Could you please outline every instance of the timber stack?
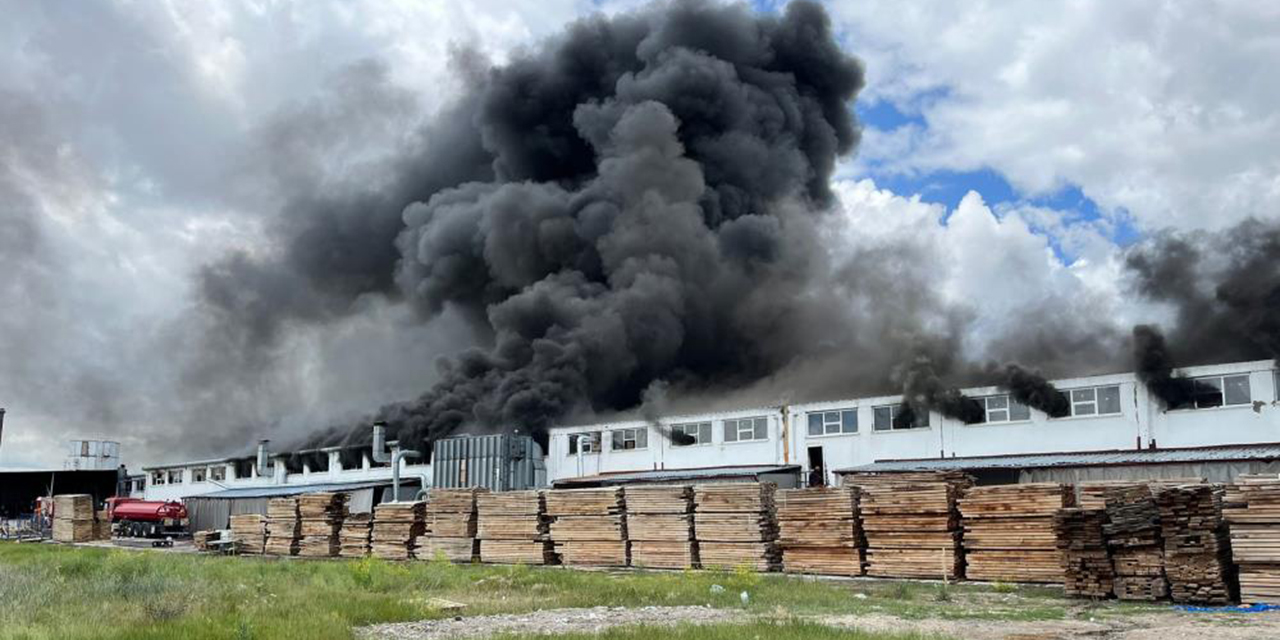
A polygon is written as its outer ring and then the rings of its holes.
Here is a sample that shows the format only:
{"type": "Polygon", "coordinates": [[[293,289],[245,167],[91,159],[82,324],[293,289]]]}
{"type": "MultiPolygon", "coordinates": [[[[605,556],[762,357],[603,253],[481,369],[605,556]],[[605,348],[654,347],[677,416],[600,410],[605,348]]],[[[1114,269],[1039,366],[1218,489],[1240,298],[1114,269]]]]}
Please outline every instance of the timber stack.
{"type": "Polygon", "coordinates": [[[1104,495],[1108,522],[1104,527],[1116,574],[1114,592],[1121,600],[1158,600],[1168,596],[1168,582],[1164,573],[1164,555],[1158,506],[1155,501],[1152,485],[1142,485],[1109,488],[1104,495]]]}
{"type": "Polygon", "coordinates": [[[425,509],[426,533],[419,541],[416,556],[420,559],[433,559],[442,558],[452,562],[471,563],[477,558],[476,527],[476,494],[489,491],[482,488],[461,488],[457,489],[431,489],[425,509]]]}
{"type": "Polygon", "coordinates": [[[383,503],[375,506],[371,535],[370,555],[387,560],[407,560],[413,557],[419,537],[426,533],[425,502],[415,502],[395,502],[383,503]]]}
{"type": "Polygon", "coordinates": [[[93,497],[87,494],[63,494],[54,497],[54,516],[52,528],[52,537],[56,542],[75,543],[88,542],[95,539],[96,530],[93,497]]]}
{"type": "Polygon", "coordinates": [[[357,514],[349,514],[343,521],[339,533],[339,557],[348,558],[362,558],[370,555],[370,548],[373,513],[359,513],[357,514]]]}
{"type": "Polygon", "coordinates": [[[1075,492],[1073,486],[1057,483],[1032,483],[977,487],[971,488],[958,503],[962,519],[966,577],[973,580],[1048,583],[1064,582],[1063,559],[1054,530],[1054,515],[1062,509],[1075,506],[1075,492]]]}
{"type": "Polygon", "coordinates": [[[864,575],[865,542],[859,515],[860,488],[852,486],[780,490],[777,494],[777,514],[783,571],[789,573],[853,576],[864,575]]]}
{"type": "Polygon", "coordinates": [[[1234,560],[1239,569],[1240,600],[1245,603],[1280,603],[1280,479],[1272,475],[1268,477],[1255,476],[1239,478],[1230,498],[1234,505],[1225,513],[1230,527],[1231,543],[1234,560]]]}
{"type": "Polygon", "coordinates": [[[777,544],[778,530],[775,507],[776,484],[768,483],[746,483],[742,484],[715,484],[699,485],[694,488],[695,518],[694,528],[702,568],[736,569],[744,566],[759,571],[775,571],[781,568],[781,551],[777,544]]]}
{"type": "Polygon", "coordinates": [[[1156,493],[1164,544],[1165,573],[1170,585],[1170,595],[1175,602],[1208,605],[1226,605],[1233,600],[1230,541],[1222,510],[1222,489],[1206,484],[1166,487],[1156,493]]]}
{"type": "Polygon", "coordinates": [[[339,534],[343,521],[347,514],[348,493],[318,492],[301,495],[298,500],[300,528],[299,555],[309,557],[336,557],[340,550],[339,534]]]}
{"type": "Polygon", "coordinates": [[[638,486],[626,488],[627,532],[631,547],[631,562],[633,566],[672,569],[696,568],[700,566],[697,543],[694,534],[694,494],[692,486],[638,486]]]}
{"type": "Polygon", "coordinates": [[[1062,508],[1054,515],[1053,526],[1057,547],[1062,554],[1064,566],[1064,590],[1067,595],[1103,599],[1113,594],[1115,573],[1103,530],[1106,519],[1105,509],[1062,508]]]}
{"type": "Polygon", "coordinates": [[[963,492],[973,484],[968,474],[953,472],[934,473],[872,474],[854,474],[845,476],[845,482],[861,488],[860,512],[867,541],[867,575],[879,577],[953,579],[965,576],[958,502],[963,492]]]}
{"type": "Polygon", "coordinates": [[[271,555],[291,556],[299,553],[300,522],[297,498],[291,497],[271,498],[268,503],[267,520],[267,536],[264,553],[271,555]]]}
{"type": "Polygon", "coordinates": [[[267,518],[261,514],[235,514],[230,516],[230,527],[233,538],[236,542],[237,553],[242,554],[260,555],[264,553],[267,533],[267,518]]]}
{"type": "Polygon", "coordinates": [[[546,502],[542,491],[531,490],[477,494],[476,498],[477,510],[477,537],[479,541],[479,557],[482,562],[501,564],[555,564],[554,550],[550,541],[550,524],[546,514],[546,502]]]}
{"type": "Polygon", "coordinates": [[[95,513],[94,532],[94,539],[100,541],[110,541],[112,538],[112,524],[109,510],[100,510],[95,513]]]}
{"type": "Polygon", "coordinates": [[[564,565],[628,567],[630,560],[624,490],[618,487],[588,489],[556,490],[545,493],[547,515],[551,518],[550,531],[555,550],[564,565]]]}

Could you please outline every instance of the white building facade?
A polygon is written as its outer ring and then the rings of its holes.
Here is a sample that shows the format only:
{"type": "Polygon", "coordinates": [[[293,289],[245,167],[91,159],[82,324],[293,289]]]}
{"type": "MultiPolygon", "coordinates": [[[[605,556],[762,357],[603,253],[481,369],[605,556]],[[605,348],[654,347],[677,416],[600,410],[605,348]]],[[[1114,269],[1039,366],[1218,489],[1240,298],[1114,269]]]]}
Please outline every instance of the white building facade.
{"type": "Polygon", "coordinates": [[[618,473],[752,465],[799,465],[807,475],[815,467],[824,472],[826,482],[834,482],[834,471],[882,461],[1073,452],[1167,449],[1280,443],[1280,377],[1272,360],[1184,368],[1180,373],[1196,380],[1197,395],[1191,406],[1167,411],[1133,373],[1056,380],[1053,384],[1072,401],[1069,415],[1057,419],[1014,402],[1006,391],[993,387],[963,389],[964,394],[983,403],[987,420],[970,425],[934,412],[910,425],[893,420],[902,396],[867,397],[699,415],[672,416],[651,424],[641,420],[555,427],[551,430],[547,462],[549,482],[618,473]]]}

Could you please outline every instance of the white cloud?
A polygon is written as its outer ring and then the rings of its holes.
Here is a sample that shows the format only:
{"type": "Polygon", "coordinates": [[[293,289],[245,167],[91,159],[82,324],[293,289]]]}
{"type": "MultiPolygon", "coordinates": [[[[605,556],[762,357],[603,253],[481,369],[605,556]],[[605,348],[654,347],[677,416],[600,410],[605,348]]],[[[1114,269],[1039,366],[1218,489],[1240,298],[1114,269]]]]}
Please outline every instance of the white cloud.
{"type": "Polygon", "coordinates": [[[1109,212],[1128,210],[1145,229],[1167,226],[1221,227],[1249,216],[1275,216],[1280,207],[1280,84],[1274,81],[1274,61],[1280,58],[1280,6],[1270,2],[1226,1],[1190,3],[1077,1],[1068,3],[986,2],[913,3],[842,0],[829,4],[851,50],[868,61],[868,100],[888,100],[905,111],[921,113],[928,125],[924,131],[892,135],[872,134],[864,153],[890,170],[914,171],[996,169],[1026,194],[1044,194],[1074,183],[1109,212]]]}

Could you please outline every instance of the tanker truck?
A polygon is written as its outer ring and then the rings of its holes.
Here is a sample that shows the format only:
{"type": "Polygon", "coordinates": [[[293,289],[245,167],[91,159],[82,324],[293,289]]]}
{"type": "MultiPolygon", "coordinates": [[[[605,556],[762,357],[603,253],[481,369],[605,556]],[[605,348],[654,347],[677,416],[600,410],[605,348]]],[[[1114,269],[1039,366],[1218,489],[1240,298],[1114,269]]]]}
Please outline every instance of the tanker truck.
{"type": "Polygon", "coordinates": [[[114,532],[120,536],[153,538],[183,535],[187,533],[188,515],[185,507],[181,502],[146,501],[134,498],[120,497],[113,497],[106,500],[114,532]]]}

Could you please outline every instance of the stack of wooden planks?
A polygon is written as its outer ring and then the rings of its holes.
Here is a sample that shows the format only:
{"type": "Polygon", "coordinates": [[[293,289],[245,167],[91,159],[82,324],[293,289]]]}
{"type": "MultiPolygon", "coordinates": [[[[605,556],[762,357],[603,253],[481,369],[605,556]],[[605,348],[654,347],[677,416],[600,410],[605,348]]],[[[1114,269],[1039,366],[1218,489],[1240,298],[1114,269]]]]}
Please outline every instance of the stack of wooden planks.
{"type": "Polygon", "coordinates": [[[373,513],[368,513],[348,514],[343,520],[339,533],[339,557],[348,558],[361,558],[369,555],[373,513]]]}
{"type": "Polygon", "coordinates": [[[1064,582],[1062,559],[1054,529],[1054,516],[1061,509],[1075,506],[1075,494],[1073,486],[1057,483],[1031,483],[972,487],[958,503],[964,529],[963,540],[967,577],[972,580],[1049,583],[1064,582]]]}
{"type": "Polygon", "coordinates": [[[740,484],[715,484],[699,485],[694,488],[695,518],[694,528],[701,565],[705,568],[735,569],[746,568],[762,571],[775,571],[781,568],[781,551],[777,543],[778,531],[775,507],[776,484],[768,483],[744,483],[740,484]]]}
{"type": "Polygon", "coordinates": [[[194,549],[198,552],[205,552],[209,551],[209,543],[220,540],[220,532],[213,530],[196,531],[192,535],[192,541],[194,549]]]}
{"type": "Polygon", "coordinates": [[[468,488],[446,489],[435,488],[430,490],[425,510],[426,534],[418,540],[416,558],[427,560],[444,559],[452,562],[469,563],[477,559],[477,543],[476,538],[477,524],[476,495],[488,491],[482,488],[468,488]]]}
{"type": "Polygon", "coordinates": [[[1057,511],[1054,517],[1053,526],[1057,546],[1063,557],[1064,569],[1064,590],[1067,595],[1096,598],[1106,598],[1113,594],[1115,574],[1103,531],[1106,518],[1105,509],[1064,508],[1057,511]]]}
{"type": "Polygon", "coordinates": [[[339,553],[341,544],[339,534],[343,521],[347,514],[348,493],[319,492],[302,495],[299,500],[300,539],[298,555],[310,557],[336,557],[339,553]]]}
{"type": "Polygon", "coordinates": [[[237,552],[241,554],[251,554],[255,555],[264,553],[266,539],[267,523],[266,517],[260,514],[235,514],[230,516],[230,527],[233,538],[236,542],[237,552]]]}
{"type": "Polygon", "coordinates": [[[529,490],[478,494],[476,498],[477,508],[477,537],[479,541],[479,557],[482,562],[500,564],[555,564],[556,560],[550,537],[550,522],[546,514],[546,502],[542,491],[529,490]]]}
{"type": "Polygon", "coordinates": [[[1222,489],[1206,484],[1166,487],[1156,492],[1156,501],[1159,508],[1164,546],[1164,570],[1170,585],[1170,595],[1175,602],[1209,605],[1225,605],[1233,600],[1230,575],[1232,562],[1229,537],[1222,510],[1222,489]]]}
{"type": "Polygon", "coordinates": [[[1130,486],[1108,488],[1105,492],[1105,509],[1108,521],[1103,528],[1111,552],[1116,575],[1114,589],[1116,596],[1125,600],[1158,600],[1168,596],[1168,583],[1164,573],[1164,558],[1159,513],[1151,485],[1142,484],[1130,486]]]}
{"type": "Polygon", "coordinates": [[[591,489],[556,490],[545,493],[547,515],[553,519],[550,525],[551,538],[563,564],[586,566],[628,566],[630,559],[625,510],[625,495],[621,487],[591,489]]]}
{"type": "Polygon", "coordinates": [[[109,510],[100,510],[95,513],[94,536],[94,540],[109,541],[112,539],[112,524],[109,510]]]}
{"type": "Polygon", "coordinates": [[[960,541],[962,533],[957,503],[964,490],[971,486],[973,480],[966,474],[952,472],[868,475],[856,474],[845,475],[845,484],[861,487],[860,513],[867,542],[867,574],[875,577],[959,578],[964,576],[963,554],[960,541]]]}
{"type": "Polygon", "coordinates": [[[858,486],[780,490],[777,494],[776,503],[783,571],[789,573],[805,573],[829,575],[860,576],[864,571],[865,540],[858,511],[860,494],[858,486]]]}
{"type": "Polygon", "coordinates": [[[1227,498],[1233,505],[1225,513],[1230,529],[1233,558],[1239,569],[1240,600],[1246,603],[1280,603],[1280,480],[1275,475],[1265,476],[1242,476],[1227,498]]]}
{"type": "Polygon", "coordinates": [[[424,502],[388,502],[375,506],[371,534],[371,554],[376,557],[391,560],[406,560],[412,558],[420,536],[424,534],[426,527],[424,502]]]}
{"type": "Polygon", "coordinates": [[[694,495],[692,486],[677,485],[673,486],[639,486],[626,488],[627,532],[631,547],[631,562],[633,566],[672,569],[695,568],[699,566],[698,549],[694,534],[694,495]]]}
{"type": "Polygon", "coordinates": [[[271,555],[281,555],[286,556],[297,555],[299,548],[300,524],[297,498],[291,497],[270,499],[268,503],[267,522],[267,536],[264,553],[271,555]]]}
{"type": "Polygon", "coordinates": [[[54,497],[54,516],[52,528],[52,536],[55,541],[71,543],[89,542],[95,539],[96,532],[95,515],[92,496],[85,494],[63,494],[54,497]]]}

